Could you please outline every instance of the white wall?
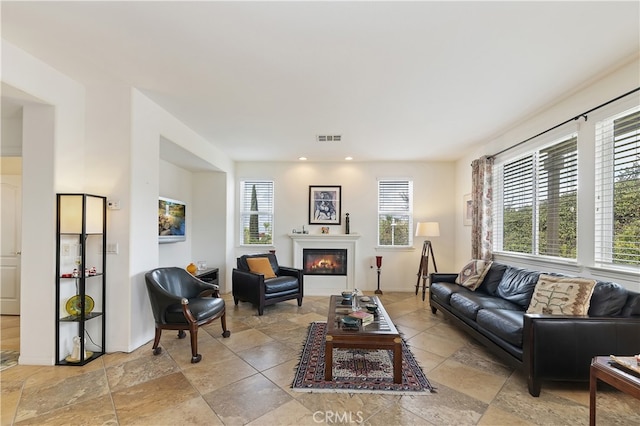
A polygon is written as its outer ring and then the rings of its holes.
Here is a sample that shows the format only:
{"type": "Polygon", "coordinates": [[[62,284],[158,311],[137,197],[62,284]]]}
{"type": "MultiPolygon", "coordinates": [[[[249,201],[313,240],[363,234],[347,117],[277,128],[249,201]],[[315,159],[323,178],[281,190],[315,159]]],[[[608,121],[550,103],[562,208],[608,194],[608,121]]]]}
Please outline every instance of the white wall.
{"type": "Polygon", "coordinates": [[[21,280],[23,284],[21,290],[21,313],[37,313],[37,315],[22,315],[20,334],[21,345],[19,363],[26,364],[52,365],[55,361],[55,203],[55,192],[77,191],[81,192],[84,185],[84,139],[85,133],[84,90],[82,86],[25,52],[2,39],[2,82],[42,101],[41,105],[33,104],[23,109],[23,196],[21,280]]]}
{"type": "MultiPolygon", "coordinates": [[[[471,191],[471,161],[483,155],[490,155],[505,149],[613,99],[640,86],[640,61],[636,55],[625,65],[585,85],[577,91],[503,133],[491,139],[478,141],[477,149],[456,163],[456,211],[461,212],[463,195],[471,191]]],[[[640,291],[640,275],[595,269],[592,262],[595,201],[594,190],[594,146],[593,128],[597,112],[593,112],[587,121],[574,124],[578,130],[579,146],[579,163],[580,183],[579,187],[578,260],[577,265],[570,262],[552,263],[524,257],[502,256],[496,259],[503,262],[531,268],[614,281],[636,291],[640,291]]],[[[459,217],[456,221],[456,263],[461,267],[471,253],[471,228],[462,226],[461,213],[457,213],[459,217]]],[[[632,97],[637,101],[640,95],[636,93],[632,97]]]]}
{"type": "MultiPolygon", "coordinates": [[[[454,271],[455,201],[452,196],[455,191],[455,164],[445,162],[429,163],[407,162],[375,162],[315,163],[311,162],[289,163],[271,163],[239,162],[236,169],[236,179],[272,179],[275,183],[275,204],[274,245],[279,263],[291,266],[293,261],[292,242],[287,235],[295,228],[300,230],[304,224],[311,233],[320,233],[319,226],[308,225],[308,197],[310,185],[340,185],[342,190],[342,226],[330,226],[330,233],[344,233],[344,213],[350,213],[351,233],[359,233],[361,237],[358,242],[356,265],[356,288],[374,290],[377,284],[376,269],[369,266],[375,265],[375,255],[383,256],[381,289],[392,291],[413,291],[415,287],[423,239],[414,242],[414,249],[376,249],[377,233],[377,178],[406,178],[414,180],[414,223],[420,221],[440,221],[441,236],[432,238],[438,270],[442,272],[454,271]]],[[[242,247],[237,246],[236,255],[250,252],[263,251],[267,249],[242,247]]],[[[239,196],[239,184],[235,185],[236,196],[239,196]]],[[[233,240],[239,244],[237,232],[233,240]]],[[[233,229],[238,229],[238,217],[233,229]]]]}
{"type": "MultiPolygon", "coordinates": [[[[132,127],[130,147],[131,164],[130,201],[131,209],[129,219],[131,234],[129,242],[130,250],[129,314],[130,322],[126,329],[130,331],[127,347],[119,350],[130,351],[149,341],[154,335],[154,325],[144,281],[144,273],[162,264],[184,266],[205,254],[193,251],[193,239],[189,235],[186,243],[167,244],[160,248],[157,239],[157,197],[162,195],[188,202],[195,207],[201,204],[194,202],[194,188],[202,190],[201,186],[194,185],[194,177],[183,167],[174,167],[164,163],[168,168],[168,175],[161,166],[160,147],[161,140],[169,141],[185,152],[212,166],[217,171],[216,187],[224,187],[233,178],[234,163],[223,153],[154,103],[138,90],[132,89],[132,127]],[[167,180],[173,176],[179,179],[175,185],[167,180]],[[170,260],[170,253],[179,256],[170,260]],[[165,252],[161,258],[160,249],[165,252]],[[161,193],[166,190],[172,194],[161,193]]],[[[210,243],[222,253],[228,257],[217,261],[226,264],[232,261],[232,241],[226,237],[231,233],[216,224],[213,228],[224,237],[210,243]]],[[[219,223],[227,223],[227,210],[220,209],[219,223]]],[[[208,227],[205,233],[210,233],[212,228],[208,227]]]]}

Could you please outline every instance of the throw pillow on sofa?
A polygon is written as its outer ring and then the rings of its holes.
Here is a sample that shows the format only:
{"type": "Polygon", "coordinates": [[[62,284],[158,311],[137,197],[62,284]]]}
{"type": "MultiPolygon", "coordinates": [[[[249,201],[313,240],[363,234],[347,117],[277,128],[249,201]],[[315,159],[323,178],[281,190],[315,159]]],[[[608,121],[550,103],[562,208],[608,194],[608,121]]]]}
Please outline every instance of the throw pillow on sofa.
{"type": "Polygon", "coordinates": [[[491,267],[492,261],[487,261],[474,259],[464,266],[456,279],[456,283],[465,287],[473,291],[478,288],[491,267]]]}
{"type": "Polygon", "coordinates": [[[574,316],[587,315],[589,309],[591,297],[597,281],[582,278],[562,277],[541,274],[535,287],[533,295],[529,306],[526,312],[534,314],[561,315],[569,315],[574,316]]]}

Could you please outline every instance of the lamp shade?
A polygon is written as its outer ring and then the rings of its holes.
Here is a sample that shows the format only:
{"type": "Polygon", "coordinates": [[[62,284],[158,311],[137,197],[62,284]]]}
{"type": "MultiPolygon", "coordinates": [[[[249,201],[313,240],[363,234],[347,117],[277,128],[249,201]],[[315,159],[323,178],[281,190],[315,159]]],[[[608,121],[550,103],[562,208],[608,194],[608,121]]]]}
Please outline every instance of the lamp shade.
{"type": "Polygon", "coordinates": [[[437,222],[418,222],[416,227],[416,231],[415,236],[420,237],[431,237],[440,236],[439,223],[437,222]]]}

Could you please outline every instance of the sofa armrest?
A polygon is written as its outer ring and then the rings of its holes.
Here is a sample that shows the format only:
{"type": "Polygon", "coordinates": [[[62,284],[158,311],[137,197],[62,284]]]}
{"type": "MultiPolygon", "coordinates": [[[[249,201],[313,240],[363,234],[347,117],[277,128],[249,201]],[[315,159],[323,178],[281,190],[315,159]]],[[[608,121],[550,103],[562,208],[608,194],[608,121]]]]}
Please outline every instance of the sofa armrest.
{"type": "Polygon", "coordinates": [[[431,273],[430,276],[430,283],[440,282],[444,282],[455,283],[456,278],[458,277],[458,273],[431,273]]]}
{"type": "Polygon", "coordinates": [[[532,395],[538,396],[540,391],[540,381],[545,379],[562,380],[588,380],[590,363],[594,356],[618,355],[625,356],[640,353],[640,318],[569,316],[554,316],[535,314],[525,314],[523,328],[523,345],[525,370],[528,377],[529,390],[532,395]]]}

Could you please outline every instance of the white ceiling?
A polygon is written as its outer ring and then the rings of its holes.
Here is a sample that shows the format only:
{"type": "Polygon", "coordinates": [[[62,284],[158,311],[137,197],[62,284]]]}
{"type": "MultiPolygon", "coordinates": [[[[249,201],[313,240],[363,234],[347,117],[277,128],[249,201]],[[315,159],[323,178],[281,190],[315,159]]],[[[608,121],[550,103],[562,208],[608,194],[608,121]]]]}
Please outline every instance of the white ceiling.
{"type": "Polygon", "coordinates": [[[109,82],[123,83],[136,87],[176,117],[237,160],[292,161],[303,155],[314,161],[338,161],[348,155],[359,161],[390,160],[453,160],[461,157],[473,144],[496,135],[604,73],[634,58],[640,51],[640,1],[615,2],[418,2],[307,2],[213,2],[2,2],[2,37],[73,78],[87,84],[109,82]],[[317,134],[342,134],[342,142],[321,144],[314,141],[317,134]]]}

